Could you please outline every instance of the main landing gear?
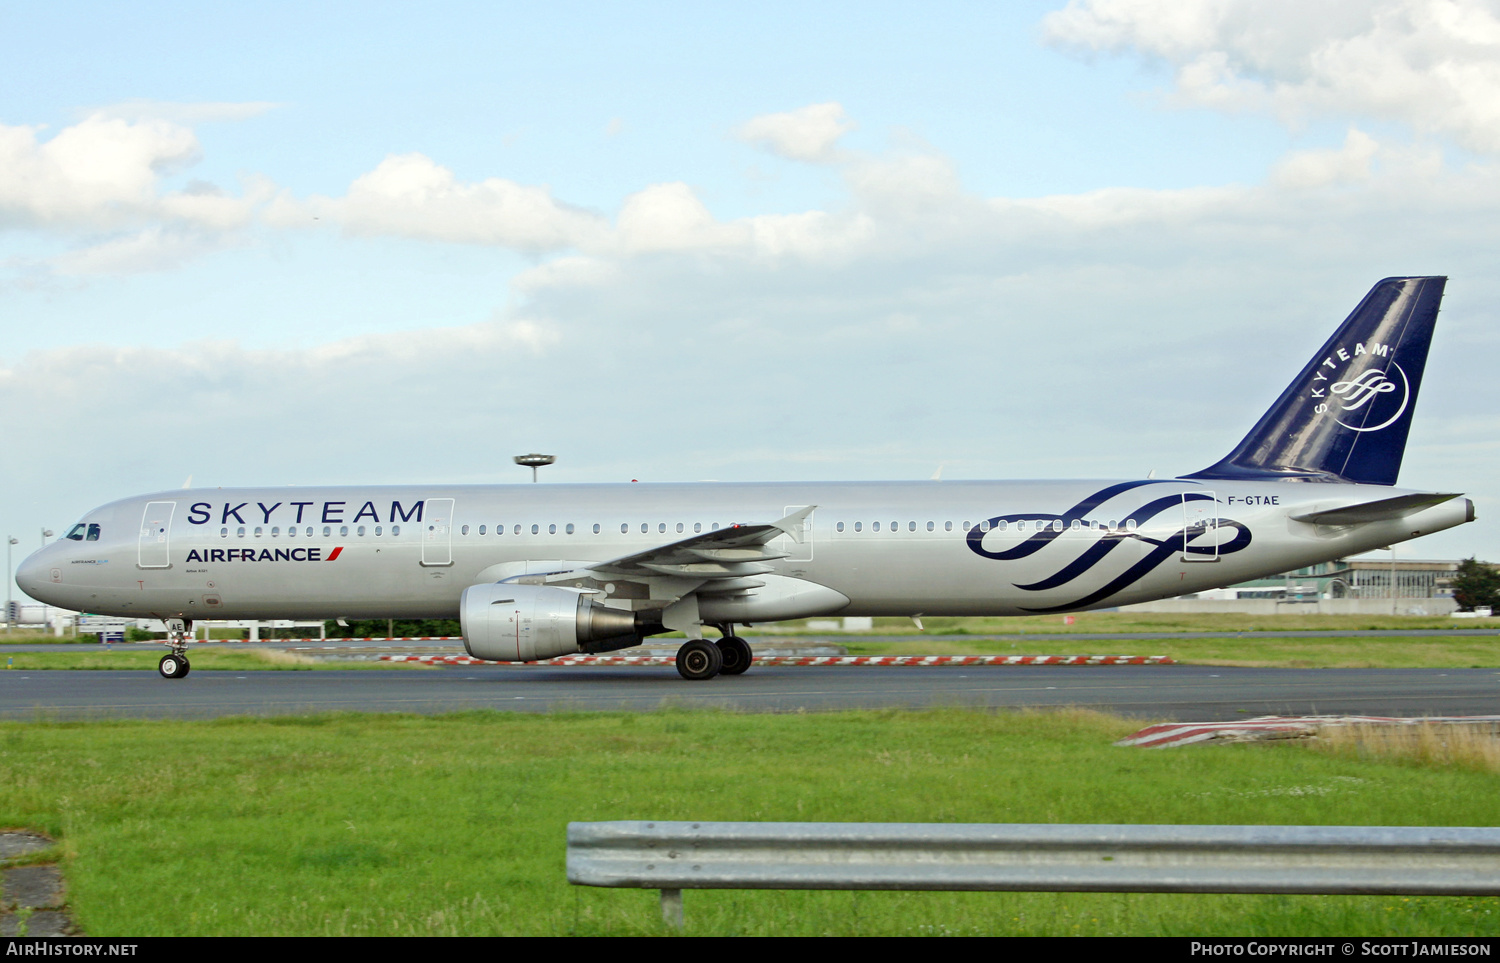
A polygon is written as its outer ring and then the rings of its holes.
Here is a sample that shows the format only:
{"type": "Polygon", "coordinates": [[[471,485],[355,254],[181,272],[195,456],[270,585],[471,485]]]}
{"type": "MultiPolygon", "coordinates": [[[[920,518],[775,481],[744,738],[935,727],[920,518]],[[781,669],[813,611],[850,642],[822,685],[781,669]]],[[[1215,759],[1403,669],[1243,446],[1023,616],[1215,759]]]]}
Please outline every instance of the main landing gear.
{"type": "Polygon", "coordinates": [[[179,679],[187,676],[191,667],[186,654],[186,642],[191,636],[191,621],[179,618],[165,620],[168,631],[167,643],[171,649],[171,653],[162,657],[157,670],[164,679],[179,679]]]}
{"type": "Polygon", "coordinates": [[[716,644],[703,639],[690,639],[679,648],[676,658],[676,665],[680,675],[687,680],[703,680],[712,678],[717,675],[740,675],[749,669],[753,659],[751,647],[744,639],[733,635],[733,625],[719,626],[723,636],[716,644]]]}

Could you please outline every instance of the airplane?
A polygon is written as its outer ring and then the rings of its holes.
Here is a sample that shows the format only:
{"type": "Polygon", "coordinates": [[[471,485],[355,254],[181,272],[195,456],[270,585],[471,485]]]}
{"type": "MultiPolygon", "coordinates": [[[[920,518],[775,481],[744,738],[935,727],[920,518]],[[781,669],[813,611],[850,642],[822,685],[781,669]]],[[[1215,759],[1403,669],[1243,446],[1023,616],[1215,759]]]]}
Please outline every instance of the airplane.
{"type": "Polygon", "coordinates": [[[16,572],[18,586],[35,600],[91,613],[166,620],[171,630],[159,674],[180,680],[191,670],[185,648],[194,619],[324,619],[459,618],[465,649],[477,660],[524,662],[631,647],[652,634],[682,632],[676,667],[688,681],[743,674],[754,659],[737,626],[823,616],[1005,616],[1074,612],[1184,595],[1368,551],[1475,520],[1474,504],[1460,494],[1395,488],[1446,277],[1395,277],[1377,283],[1234,450],[1211,467],[1178,477],[1096,481],[984,481],[289,487],[166,491],[116,501],[89,512],[63,537],[28,557],[16,572]]]}

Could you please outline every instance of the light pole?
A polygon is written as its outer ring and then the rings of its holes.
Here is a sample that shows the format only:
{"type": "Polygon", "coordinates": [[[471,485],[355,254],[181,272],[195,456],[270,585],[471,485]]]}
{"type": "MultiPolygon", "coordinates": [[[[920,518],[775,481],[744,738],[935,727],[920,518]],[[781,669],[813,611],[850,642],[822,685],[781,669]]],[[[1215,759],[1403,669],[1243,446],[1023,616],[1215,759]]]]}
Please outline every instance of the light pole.
{"type": "Polygon", "coordinates": [[[42,548],[45,548],[47,538],[52,537],[54,532],[51,530],[44,527],[40,529],[41,535],[41,544],[42,548]]]}
{"type": "Polygon", "coordinates": [[[533,472],[533,482],[537,482],[537,468],[553,464],[556,460],[556,456],[536,453],[522,455],[514,456],[513,461],[518,465],[525,467],[531,467],[533,472]]]}
{"type": "Polygon", "coordinates": [[[1396,550],[1394,545],[1390,546],[1391,556],[1391,570],[1390,574],[1391,588],[1391,613],[1393,616],[1397,614],[1396,593],[1396,581],[1397,577],[1396,556],[1396,550]]]}
{"type": "Polygon", "coordinates": [[[13,580],[11,576],[12,554],[12,546],[18,544],[18,539],[7,535],[7,577],[6,581],[7,593],[6,618],[6,633],[11,631],[12,589],[13,580]]]}

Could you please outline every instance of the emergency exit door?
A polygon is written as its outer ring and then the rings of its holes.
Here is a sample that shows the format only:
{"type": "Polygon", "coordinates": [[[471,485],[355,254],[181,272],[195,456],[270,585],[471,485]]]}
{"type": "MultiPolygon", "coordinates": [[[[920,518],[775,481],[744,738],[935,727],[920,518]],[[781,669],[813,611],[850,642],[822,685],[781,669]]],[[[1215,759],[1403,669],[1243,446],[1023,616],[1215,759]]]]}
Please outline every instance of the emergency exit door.
{"type": "Polygon", "coordinates": [[[421,565],[426,566],[448,566],[453,564],[451,550],[453,513],[455,502],[451,497],[425,500],[422,534],[422,552],[421,565]]]}
{"type": "Polygon", "coordinates": [[[1183,550],[1180,557],[1183,562],[1218,562],[1219,519],[1215,492],[1196,491],[1183,494],[1183,550]]]}

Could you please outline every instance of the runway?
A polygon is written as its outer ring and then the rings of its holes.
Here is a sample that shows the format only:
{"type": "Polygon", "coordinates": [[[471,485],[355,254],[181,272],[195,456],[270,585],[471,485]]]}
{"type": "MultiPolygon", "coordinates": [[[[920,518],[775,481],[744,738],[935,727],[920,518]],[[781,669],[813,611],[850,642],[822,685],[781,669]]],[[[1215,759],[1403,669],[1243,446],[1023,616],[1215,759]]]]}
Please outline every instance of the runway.
{"type": "Polygon", "coordinates": [[[194,671],[187,679],[167,681],[153,671],[0,671],[0,719],[23,721],[97,718],[196,719],[243,715],[264,716],[334,711],[440,713],[479,709],[531,712],[578,711],[649,711],[668,706],[710,708],[739,712],[792,712],[868,708],[961,706],[995,708],[1082,706],[1146,719],[1225,721],[1266,714],[1360,714],[1406,716],[1500,713],[1500,669],[1284,669],[1169,666],[899,668],[758,666],[742,676],[687,683],[670,667],[572,667],[464,666],[421,671],[194,671]]]}

